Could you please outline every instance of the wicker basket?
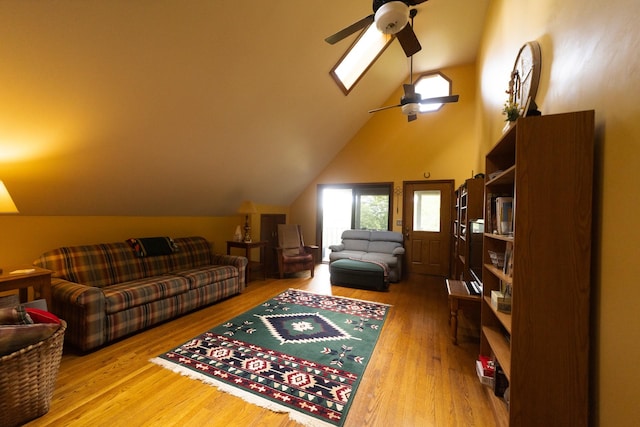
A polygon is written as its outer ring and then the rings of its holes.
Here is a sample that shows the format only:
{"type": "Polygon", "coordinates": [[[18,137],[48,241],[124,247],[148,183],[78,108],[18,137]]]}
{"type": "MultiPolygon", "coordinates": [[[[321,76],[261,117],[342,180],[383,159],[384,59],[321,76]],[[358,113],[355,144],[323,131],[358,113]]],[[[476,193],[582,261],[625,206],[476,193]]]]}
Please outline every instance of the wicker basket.
{"type": "Polygon", "coordinates": [[[47,413],[49,410],[62,355],[64,335],[67,325],[62,319],[60,328],[49,338],[0,358],[0,426],[17,426],[47,413]]]}

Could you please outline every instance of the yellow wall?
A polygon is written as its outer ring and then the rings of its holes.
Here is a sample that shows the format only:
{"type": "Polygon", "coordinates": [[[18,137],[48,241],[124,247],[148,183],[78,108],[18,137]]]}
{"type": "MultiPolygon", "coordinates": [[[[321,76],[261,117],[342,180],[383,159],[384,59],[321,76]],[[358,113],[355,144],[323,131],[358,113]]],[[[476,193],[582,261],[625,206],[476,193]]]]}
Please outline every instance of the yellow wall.
{"type": "MultiPolygon", "coordinates": [[[[402,188],[403,181],[425,180],[424,174],[430,174],[430,179],[455,179],[457,185],[479,171],[476,167],[478,154],[475,132],[475,84],[476,68],[472,64],[440,70],[452,80],[452,94],[460,94],[460,102],[446,105],[439,112],[420,114],[417,120],[409,123],[398,108],[376,113],[334,159],[331,163],[303,192],[291,206],[291,222],[301,224],[306,243],[319,243],[316,234],[316,189],[318,184],[376,182],[394,182],[394,186],[402,188]]],[[[401,86],[384,105],[398,104],[403,91],[401,86]]],[[[395,226],[397,220],[402,219],[402,207],[400,203],[398,214],[394,208],[393,224],[397,232],[401,230],[395,226]]]]}
{"type": "Polygon", "coordinates": [[[640,168],[637,161],[640,156],[640,106],[634,96],[640,92],[640,30],[636,22],[640,14],[640,3],[636,0],[615,0],[604,3],[599,0],[549,0],[533,2],[525,0],[495,0],[491,3],[478,70],[478,77],[482,106],[479,112],[481,142],[485,151],[500,136],[502,124],[499,111],[505,99],[504,92],[515,55],[524,41],[537,40],[541,45],[543,65],[540,90],[537,99],[541,111],[546,114],[588,109],[596,110],[595,236],[594,240],[595,262],[592,292],[594,329],[593,338],[593,414],[598,426],[631,426],[640,423],[640,407],[637,403],[640,392],[640,324],[637,307],[640,301],[640,287],[637,282],[640,272],[639,254],[640,229],[637,225],[637,213],[640,206],[640,168]]]}
{"type": "MultiPolygon", "coordinates": [[[[615,0],[604,3],[600,0],[493,0],[490,5],[476,75],[470,66],[444,70],[453,80],[454,93],[461,93],[461,103],[436,114],[420,116],[416,122],[407,124],[397,110],[376,114],[291,206],[291,221],[302,223],[308,242],[315,233],[316,209],[316,187],[318,183],[392,181],[400,187],[403,180],[420,180],[425,172],[430,172],[433,179],[456,178],[456,186],[473,171],[483,171],[483,154],[499,139],[505,118],[500,114],[515,56],[525,42],[536,39],[542,47],[542,73],[537,102],[543,114],[592,109],[596,111],[595,169],[592,310],[592,413],[594,426],[631,426],[640,423],[640,406],[637,402],[640,391],[640,324],[637,307],[640,300],[640,265],[638,261],[640,233],[636,218],[640,203],[640,168],[637,161],[640,156],[640,107],[635,97],[640,91],[640,28],[636,22],[640,12],[640,3],[636,0],[615,0]]],[[[396,103],[401,94],[400,88],[388,102],[396,103]]],[[[401,219],[401,211],[394,219],[401,219]]]]}
{"type": "MultiPolygon", "coordinates": [[[[214,252],[219,253],[226,253],[226,240],[232,240],[236,227],[240,225],[243,233],[244,216],[214,217],[159,217],[125,216],[40,216],[0,215],[0,267],[6,268],[11,266],[28,265],[44,251],[63,246],[120,241],[133,237],[167,236],[178,237],[198,235],[206,238],[214,244],[214,252]]],[[[260,214],[269,213],[288,214],[288,208],[279,206],[257,205],[258,213],[250,215],[251,234],[254,241],[260,238],[260,214]]],[[[252,259],[260,255],[256,252],[251,254],[252,259]]]]}

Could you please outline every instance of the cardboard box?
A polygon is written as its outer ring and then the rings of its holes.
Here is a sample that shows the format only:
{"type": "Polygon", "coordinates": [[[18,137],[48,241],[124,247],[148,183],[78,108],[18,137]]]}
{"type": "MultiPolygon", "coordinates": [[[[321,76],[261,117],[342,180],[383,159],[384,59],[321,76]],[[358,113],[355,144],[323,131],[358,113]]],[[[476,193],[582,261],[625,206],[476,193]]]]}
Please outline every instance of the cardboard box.
{"type": "Polygon", "coordinates": [[[478,360],[476,362],[476,369],[479,380],[480,380],[481,384],[494,388],[494,378],[493,376],[489,376],[483,375],[483,369],[482,364],[483,363],[478,360]]]}
{"type": "Polygon", "coordinates": [[[511,312],[511,296],[505,296],[502,292],[498,291],[491,291],[491,304],[493,308],[499,311],[507,313],[511,312]]]}
{"type": "Polygon", "coordinates": [[[493,361],[490,357],[479,355],[478,360],[481,364],[483,375],[486,376],[493,377],[495,373],[495,365],[493,361]]]}

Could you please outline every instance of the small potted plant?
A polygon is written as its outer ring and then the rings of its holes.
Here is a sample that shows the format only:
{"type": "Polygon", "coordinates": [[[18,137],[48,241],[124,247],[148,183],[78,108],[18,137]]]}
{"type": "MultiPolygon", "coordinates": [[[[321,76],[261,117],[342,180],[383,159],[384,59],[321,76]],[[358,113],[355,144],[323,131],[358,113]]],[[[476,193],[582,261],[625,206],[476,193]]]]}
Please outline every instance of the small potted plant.
{"type": "Polygon", "coordinates": [[[516,100],[514,95],[515,93],[514,87],[516,75],[513,72],[509,83],[509,89],[505,91],[509,96],[503,107],[502,114],[506,116],[505,122],[507,122],[503,131],[506,131],[520,116],[520,107],[516,100]]]}
{"type": "Polygon", "coordinates": [[[511,99],[505,102],[503,110],[502,109],[502,114],[506,116],[505,121],[510,122],[515,122],[520,115],[520,109],[518,103],[513,101],[511,99]]]}

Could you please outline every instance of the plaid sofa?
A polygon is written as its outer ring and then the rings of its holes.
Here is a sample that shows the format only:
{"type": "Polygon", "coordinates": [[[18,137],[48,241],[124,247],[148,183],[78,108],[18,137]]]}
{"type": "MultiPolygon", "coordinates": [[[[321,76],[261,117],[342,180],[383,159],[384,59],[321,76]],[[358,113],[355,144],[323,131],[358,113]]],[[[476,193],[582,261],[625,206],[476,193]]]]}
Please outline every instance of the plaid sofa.
{"type": "Polygon", "coordinates": [[[248,261],[245,257],[213,254],[210,242],[201,237],[183,237],[174,239],[178,251],[165,255],[139,257],[128,242],[107,243],[59,248],[46,252],[33,262],[35,266],[52,270],[52,312],[67,322],[65,342],[82,351],[88,351],[127,335],[241,292],[245,286],[245,272],[248,261]]]}

